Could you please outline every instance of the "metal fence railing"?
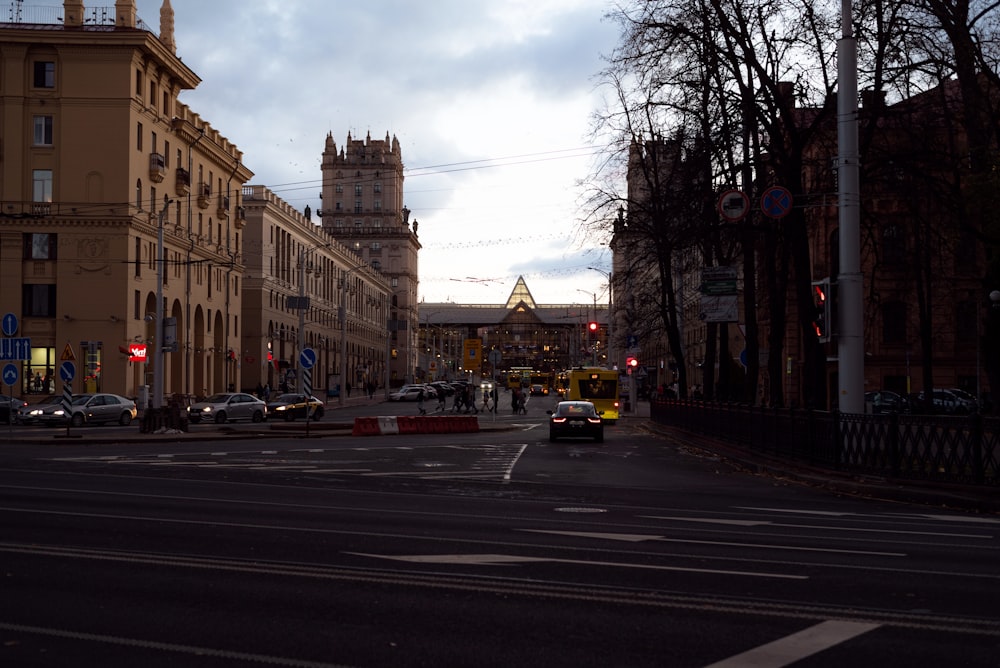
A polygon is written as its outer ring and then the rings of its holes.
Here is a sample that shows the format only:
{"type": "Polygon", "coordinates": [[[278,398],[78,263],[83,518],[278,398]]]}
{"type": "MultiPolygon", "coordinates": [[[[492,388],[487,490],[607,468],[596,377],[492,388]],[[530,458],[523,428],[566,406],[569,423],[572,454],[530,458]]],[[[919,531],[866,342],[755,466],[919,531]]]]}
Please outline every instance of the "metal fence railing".
{"type": "Polygon", "coordinates": [[[1000,418],[975,414],[959,416],[894,414],[862,415],[810,410],[768,408],[687,400],[668,400],[653,401],[650,405],[650,418],[656,422],[727,441],[751,451],[783,459],[808,463],[813,466],[901,479],[945,482],[955,484],[1000,487],[1000,418]]]}

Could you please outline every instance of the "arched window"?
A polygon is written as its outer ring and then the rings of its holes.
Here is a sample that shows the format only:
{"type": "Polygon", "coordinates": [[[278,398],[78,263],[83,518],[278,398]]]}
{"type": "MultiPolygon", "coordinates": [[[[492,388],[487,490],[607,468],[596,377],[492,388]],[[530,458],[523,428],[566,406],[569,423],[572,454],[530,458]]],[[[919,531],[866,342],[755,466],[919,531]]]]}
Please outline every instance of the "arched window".
{"type": "Polygon", "coordinates": [[[141,179],[137,179],[136,186],[135,195],[135,199],[136,207],[141,210],[143,209],[142,183],[141,179]]]}

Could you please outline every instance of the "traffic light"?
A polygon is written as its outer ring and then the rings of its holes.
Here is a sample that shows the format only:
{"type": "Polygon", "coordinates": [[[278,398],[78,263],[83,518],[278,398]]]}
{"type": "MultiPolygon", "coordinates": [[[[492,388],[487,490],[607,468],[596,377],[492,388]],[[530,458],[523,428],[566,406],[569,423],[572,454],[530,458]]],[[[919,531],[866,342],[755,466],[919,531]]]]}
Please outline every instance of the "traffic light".
{"type": "Polygon", "coordinates": [[[638,361],[636,357],[630,356],[626,358],[626,364],[627,368],[632,369],[636,368],[638,365],[638,361]]]}
{"type": "Polygon", "coordinates": [[[826,278],[811,282],[814,300],[814,311],[812,324],[819,342],[824,343],[831,340],[832,311],[832,302],[830,290],[830,278],[826,278]]]}
{"type": "Polygon", "coordinates": [[[587,330],[592,338],[596,338],[600,327],[598,322],[594,321],[587,322],[587,330]]]}

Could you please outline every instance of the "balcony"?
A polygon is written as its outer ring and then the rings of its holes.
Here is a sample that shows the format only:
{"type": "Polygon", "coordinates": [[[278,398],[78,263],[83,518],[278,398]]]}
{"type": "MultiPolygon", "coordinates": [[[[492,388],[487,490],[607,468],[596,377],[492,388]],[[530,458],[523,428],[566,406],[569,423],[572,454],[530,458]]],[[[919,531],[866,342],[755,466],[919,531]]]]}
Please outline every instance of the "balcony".
{"type": "Polygon", "coordinates": [[[237,207],[236,211],[236,215],[234,221],[234,225],[237,230],[240,230],[244,228],[246,224],[246,213],[244,207],[237,207]]]}
{"type": "Polygon", "coordinates": [[[159,183],[165,179],[166,175],[166,169],[165,158],[162,154],[156,153],[151,153],[149,156],[149,177],[152,182],[159,183]]]}
{"type": "Polygon", "coordinates": [[[217,211],[217,215],[219,219],[223,220],[227,220],[229,216],[230,202],[230,197],[226,196],[221,196],[219,199],[219,206],[217,211]]]}
{"type": "Polygon", "coordinates": [[[189,171],[179,167],[176,170],[175,191],[178,196],[187,196],[190,192],[190,185],[191,183],[189,171]]]}
{"type": "Polygon", "coordinates": [[[197,201],[199,208],[206,209],[210,207],[211,193],[211,186],[206,183],[201,183],[198,188],[198,194],[197,201]]]}

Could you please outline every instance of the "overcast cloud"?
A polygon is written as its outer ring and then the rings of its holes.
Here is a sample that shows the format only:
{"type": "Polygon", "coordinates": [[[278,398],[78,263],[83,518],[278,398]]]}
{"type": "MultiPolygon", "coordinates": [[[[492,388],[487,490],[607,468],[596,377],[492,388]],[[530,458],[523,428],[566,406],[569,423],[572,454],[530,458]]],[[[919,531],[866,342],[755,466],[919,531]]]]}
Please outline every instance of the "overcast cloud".
{"type": "MultiPolygon", "coordinates": [[[[320,208],[320,159],[328,131],[340,148],[350,130],[354,138],[397,136],[406,169],[405,202],[419,222],[421,300],[495,303],[504,302],[520,274],[539,303],[591,303],[594,294],[606,301],[606,279],[588,265],[610,270],[610,252],[595,238],[585,243],[578,222],[576,182],[589,174],[592,159],[585,141],[591,113],[599,106],[594,77],[618,39],[617,26],[604,19],[610,0],[459,0],[342,2],[338,0],[173,0],[177,54],[203,81],[196,90],[183,93],[180,99],[242,150],[245,164],[256,174],[251,183],[266,185],[299,210],[320,208]]],[[[158,34],[162,0],[137,0],[139,17],[158,34]]],[[[87,8],[113,5],[112,0],[84,1],[87,8]]],[[[52,6],[60,2],[28,0],[27,5],[52,6]]]]}

